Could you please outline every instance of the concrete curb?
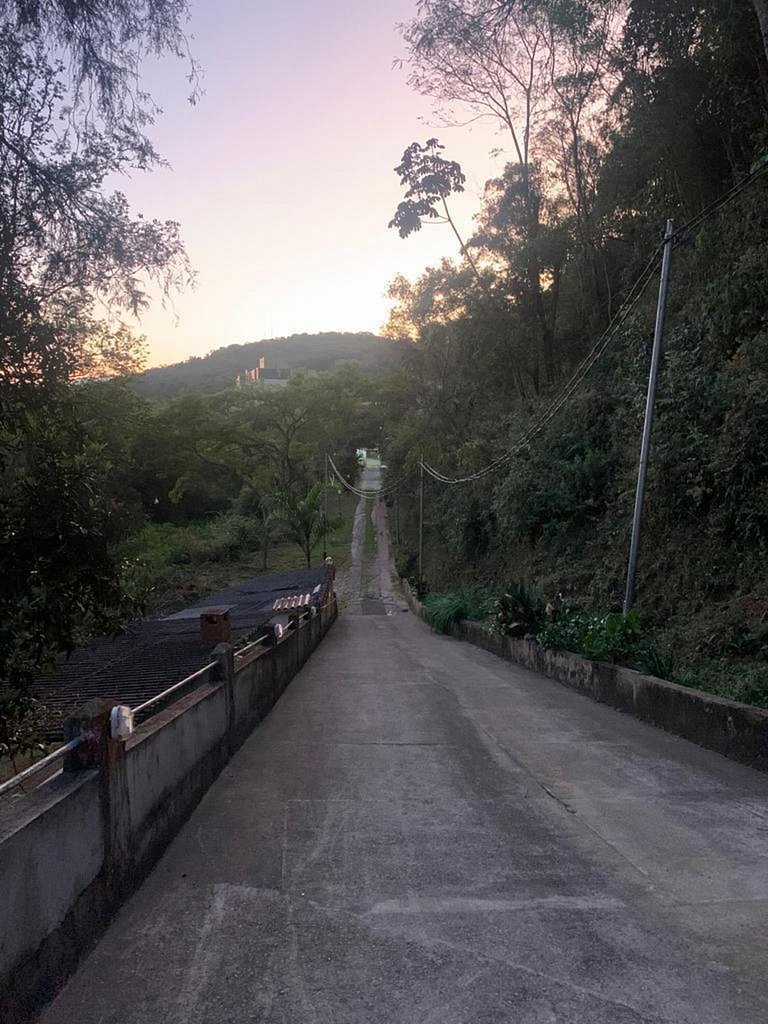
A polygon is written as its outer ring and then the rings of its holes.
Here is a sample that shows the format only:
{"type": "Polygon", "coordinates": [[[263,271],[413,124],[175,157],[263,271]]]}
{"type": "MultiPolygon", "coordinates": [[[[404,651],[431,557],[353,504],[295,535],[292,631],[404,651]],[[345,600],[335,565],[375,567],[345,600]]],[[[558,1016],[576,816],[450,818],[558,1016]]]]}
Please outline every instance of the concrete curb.
{"type": "MultiPolygon", "coordinates": [[[[638,719],[761,771],[768,772],[768,711],[726,699],[613,664],[592,661],[571,653],[546,649],[534,642],[490,634],[478,622],[460,621],[451,632],[454,637],[479,647],[499,657],[546,676],[599,702],[607,704],[638,719]]],[[[401,586],[410,610],[426,622],[424,609],[404,579],[401,586]]]]}

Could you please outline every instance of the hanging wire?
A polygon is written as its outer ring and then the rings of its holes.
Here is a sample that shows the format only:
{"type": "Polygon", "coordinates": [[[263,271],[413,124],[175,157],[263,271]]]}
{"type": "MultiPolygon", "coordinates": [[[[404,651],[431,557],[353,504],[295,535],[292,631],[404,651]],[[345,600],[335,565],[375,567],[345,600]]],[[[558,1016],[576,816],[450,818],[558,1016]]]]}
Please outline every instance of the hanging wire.
{"type": "Polygon", "coordinates": [[[739,195],[743,191],[761,177],[768,171],[768,155],[762,157],[758,164],[745,178],[712,202],[699,213],[674,231],[672,237],[676,244],[682,243],[692,231],[739,195]]]}
{"type": "Polygon", "coordinates": [[[341,473],[330,455],[327,456],[330,465],[335,475],[346,489],[359,497],[367,499],[386,496],[392,493],[399,488],[408,476],[403,476],[399,480],[380,489],[376,490],[367,490],[356,487],[349,482],[341,473]]]}
{"type": "MultiPolygon", "coordinates": [[[[559,395],[517,442],[482,469],[462,477],[449,477],[421,459],[417,463],[433,480],[450,485],[472,482],[483,478],[504,466],[529,444],[530,440],[543,430],[575,392],[608,347],[639,301],[649,285],[663,245],[663,240],[652,253],[647,263],[635,281],[626,298],[606,329],[585,357],[559,395]]],[[[749,175],[711,203],[698,214],[675,230],[671,236],[673,244],[680,244],[701,224],[720,210],[758,179],[768,172],[768,154],[749,175]]],[[[382,497],[396,491],[406,479],[407,474],[393,484],[376,491],[368,491],[355,487],[343,477],[330,456],[327,456],[334,473],[348,491],[362,498],[382,497]]]]}
{"type": "Polygon", "coordinates": [[[633,285],[624,302],[613,318],[609,325],[579,366],[562,391],[547,409],[514,445],[482,469],[465,477],[453,478],[443,474],[427,463],[421,463],[424,469],[433,479],[446,484],[468,483],[480,479],[502,467],[525,447],[533,437],[543,429],[570,398],[605,351],[644,293],[651,280],[663,243],[660,243],[653,253],[633,285]]]}
{"type": "MultiPolygon", "coordinates": [[[[450,478],[427,463],[421,463],[425,471],[435,480],[449,484],[465,483],[480,479],[500,468],[523,449],[533,437],[541,431],[571,396],[606,349],[637,303],[649,284],[652,272],[664,243],[662,242],[654,251],[644,269],[638,277],[620,309],[596,344],[577,369],[563,391],[544,414],[517,443],[481,470],[461,478],[450,478]]],[[[744,190],[768,172],[768,154],[746,177],[707,206],[698,214],[675,230],[671,236],[674,244],[680,244],[700,225],[737,197],[744,190]]]]}

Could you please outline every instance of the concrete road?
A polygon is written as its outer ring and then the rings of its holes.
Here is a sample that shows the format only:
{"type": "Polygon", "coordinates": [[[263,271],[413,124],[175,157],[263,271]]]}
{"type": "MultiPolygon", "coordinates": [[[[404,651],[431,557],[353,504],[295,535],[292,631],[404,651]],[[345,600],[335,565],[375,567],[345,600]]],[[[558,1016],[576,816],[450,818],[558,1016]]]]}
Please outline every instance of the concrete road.
{"type": "Polygon", "coordinates": [[[268,718],[234,758],[152,874],[44,1017],[45,1024],[320,1024],[764,1024],[768,1019],[768,778],[631,719],[472,647],[433,635],[409,614],[343,616],[268,718]]]}

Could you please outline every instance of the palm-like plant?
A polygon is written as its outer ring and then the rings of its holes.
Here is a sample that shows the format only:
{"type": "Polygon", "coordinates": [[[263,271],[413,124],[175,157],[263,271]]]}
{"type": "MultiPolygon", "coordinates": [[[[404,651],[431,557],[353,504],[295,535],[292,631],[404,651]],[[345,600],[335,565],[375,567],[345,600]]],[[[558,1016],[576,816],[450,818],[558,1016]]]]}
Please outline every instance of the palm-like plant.
{"type": "Polygon", "coordinates": [[[301,548],[305,556],[307,567],[311,567],[312,551],[321,539],[338,526],[338,521],[326,517],[322,503],[325,486],[321,483],[316,483],[303,497],[289,492],[278,493],[275,497],[275,503],[280,520],[284,523],[289,538],[301,548]]]}

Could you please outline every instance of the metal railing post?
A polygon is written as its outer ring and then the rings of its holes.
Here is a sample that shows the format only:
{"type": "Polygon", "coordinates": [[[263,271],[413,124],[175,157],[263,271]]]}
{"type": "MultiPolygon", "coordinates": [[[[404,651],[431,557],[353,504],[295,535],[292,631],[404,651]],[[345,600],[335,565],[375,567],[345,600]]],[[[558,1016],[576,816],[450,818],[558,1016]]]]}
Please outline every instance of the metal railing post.
{"type": "Polygon", "coordinates": [[[421,592],[423,589],[423,539],[424,517],[424,475],[423,452],[420,461],[420,477],[419,500],[419,533],[418,556],[418,564],[419,598],[421,598],[421,592]]]}
{"type": "Polygon", "coordinates": [[[70,740],[79,735],[81,739],[77,748],[67,755],[64,765],[65,772],[97,768],[99,773],[99,787],[104,847],[103,870],[111,898],[120,898],[130,874],[129,838],[130,826],[130,809],[125,764],[125,742],[111,736],[111,712],[116,701],[94,697],[64,722],[65,738],[70,740]]]}
{"type": "Polygon", "coordinates": [[[234,683],[234,653],[231,644],[221,643],[214,649],[215,667],[213,677],[214,681],[222,683],[225,690],[227,714],[227,738],[229,753],[233,752],[236,748],[236,725],[234,683]]]}

